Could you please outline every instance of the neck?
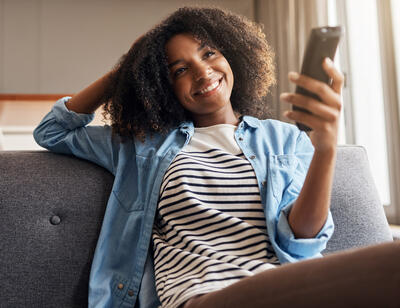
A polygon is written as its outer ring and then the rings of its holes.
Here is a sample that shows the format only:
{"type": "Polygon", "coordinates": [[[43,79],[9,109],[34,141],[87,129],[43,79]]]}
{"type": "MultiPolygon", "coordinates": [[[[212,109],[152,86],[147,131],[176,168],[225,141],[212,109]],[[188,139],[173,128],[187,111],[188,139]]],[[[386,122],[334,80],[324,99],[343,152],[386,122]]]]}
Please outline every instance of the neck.
{"type": "Polygon", "coordinates": [[[206,127],[215,125],[220,124],[227,124],[238,125],[239,121],[238,117],[233,110],[230,104],[228,105],[226,109],[222,109],[210,114],[193,115],[195,127],[206,127]]]}

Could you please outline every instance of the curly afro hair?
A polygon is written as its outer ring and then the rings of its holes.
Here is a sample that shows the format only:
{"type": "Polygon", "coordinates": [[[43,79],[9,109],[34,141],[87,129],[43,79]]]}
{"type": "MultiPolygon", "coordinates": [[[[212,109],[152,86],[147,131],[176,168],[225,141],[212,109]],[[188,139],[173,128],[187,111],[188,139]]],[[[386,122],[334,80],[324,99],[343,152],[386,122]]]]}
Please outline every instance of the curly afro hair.
{"type": "Polygon", "coordinates": [[[261,26],[239,15],[217,8],[184,7],[179,9],[138,39],[126,54],[122,56],[111,75],[109,84],[101,100],[104,105],[104,118],[110,118],[113,131],[122,137],[122,141],[126,138],[138,138],[144,142],[146,135],[156,133],[164,134],[184,121],[191,120],[191,115],[182,106],[174,94],[165,51],[165,45],[174,35],[182,33],[189,33],[201,42],[220,51],[230,64],[234,77],[234,85],[232,90],[231,99],[232,108],[236,113],[261,117],[266,114],[267,107],[265,98],[269,91],[270,86],[275,83],[274,55],[266,39],[261,26]]]}

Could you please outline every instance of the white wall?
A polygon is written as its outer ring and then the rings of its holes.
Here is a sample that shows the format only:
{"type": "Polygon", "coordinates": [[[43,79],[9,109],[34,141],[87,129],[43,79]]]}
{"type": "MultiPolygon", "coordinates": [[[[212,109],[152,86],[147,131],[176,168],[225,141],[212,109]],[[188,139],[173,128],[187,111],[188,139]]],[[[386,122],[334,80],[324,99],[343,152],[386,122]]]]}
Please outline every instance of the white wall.
{"type": "Polygon", "coordinates": [[[254,19],[254,0],[183,1],[179,0],[148,0],[144,1],[132,0],[79,0],[0,0],[0,93],[75,93],[93,81],[112,68],[122,54],[128,50],[134,40],[180,6],[197,4],[204,5],[217,5],[254,19]]]}

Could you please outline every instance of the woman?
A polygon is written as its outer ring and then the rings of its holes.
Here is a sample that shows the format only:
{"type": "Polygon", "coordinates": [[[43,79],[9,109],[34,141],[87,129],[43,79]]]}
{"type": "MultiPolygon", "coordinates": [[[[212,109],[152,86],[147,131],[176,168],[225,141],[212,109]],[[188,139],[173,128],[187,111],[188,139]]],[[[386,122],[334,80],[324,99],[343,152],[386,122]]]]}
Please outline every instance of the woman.
{"type": "MultiPolygon", "coordinates": [[[[313,302],[305,289],[321,287],[320,275],[310,273],[310,269],[338,268],[347,258],[323,262],[316,260],[298,263],[292,267],[279,264],[319,257],[333,231],[333,223],[329,209],[330,193],[334,169],[343,77],[328,60],[321,64],[333,82],[328,86],[310,78],[293,73],[289,76],[292,82],[320,95],[321,102],[296,94],[281,94],[283,100],[308,110],[312,113],[288,112],[287,117],[313,128],[310,138],[294,126],[278,121],[256,119],[265,111],[264,98],[274,81],[273,55],[259,26],[239,16],[217,9],[181,8],[136,41],[114,70],[71,98],[62,98],[34,131],[36,142],[52,151],[75,155],[103,166],[115,175],[113,190],[108,203],[91,270],[89,293],[89,307],[156,307],[161,303],[161,307],[263,307],[268,304],[284,306],[295,297],[289,282],[307,272],[302,297],[308,306],[313,302]],[[93,113],[102,103],[111,120],[112,126],[86,126],[93,117],[93,113]]],[[[333,292],[321,292],[325,298],[333,292]]]]}

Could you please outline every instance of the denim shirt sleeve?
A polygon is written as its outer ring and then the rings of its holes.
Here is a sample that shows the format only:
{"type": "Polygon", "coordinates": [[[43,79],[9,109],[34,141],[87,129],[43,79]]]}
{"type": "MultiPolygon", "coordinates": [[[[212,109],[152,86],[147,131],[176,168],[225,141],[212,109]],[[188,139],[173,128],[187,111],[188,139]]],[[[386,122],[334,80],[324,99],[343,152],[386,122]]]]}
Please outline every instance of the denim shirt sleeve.
{"type": "Polygon", "coordinates": [[[119,148],[119,138],[113,136],[110,125],[98,126],[86,126],[94,119],[94,113],[90,114],[77,113],[68,109],[65,104],[71,97],[64,97],[56,102],[49,113],[45,116],[33,132],[34,139],[39,145],[53,152],[72,155],[88,160],[105,168],[109,171],[114,174],[117,164],[119,148]]]}
{"type": "Polygon", "coordinates": [[[283,194],[279,207],[280,211],[278,214],[277,231],[277,236],[278,244],[282,250],[292,255],[302,258],[308,258],[321,256],[321,253],[325,248],[328,241],[332,236],[334,229],[333,219],[330,210],[328,213],[327,219],[324,225],[318,234],[313,238],[295,238],[287,219],[289,213],[291,208],[298,196],[302,188],[314,151],[314,149],[309,138],[305,132],[301,132],[297,139],[295,155],[297,159],[297,165],[294,171],[292,179],[285,188],[283,194]]]}

